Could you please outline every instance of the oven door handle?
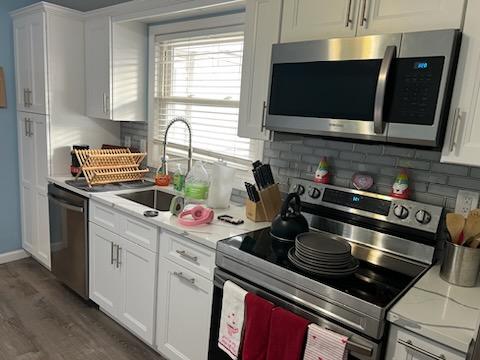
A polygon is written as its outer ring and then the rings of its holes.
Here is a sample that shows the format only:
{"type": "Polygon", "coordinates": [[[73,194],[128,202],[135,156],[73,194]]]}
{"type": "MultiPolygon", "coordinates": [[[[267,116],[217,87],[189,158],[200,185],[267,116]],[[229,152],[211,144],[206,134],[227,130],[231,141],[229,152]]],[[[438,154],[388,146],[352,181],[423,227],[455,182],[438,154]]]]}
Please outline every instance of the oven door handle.
{"type": "MultiPolygon", "coordinates": [[[[258,295],[262,297],[262,295],[268,294],[268,296],[274,299],[282,305],[282,303],[287,303],[286,301],[279,298],[273,294],[256,287],[248,282],[248,287],[244,281],[230,275],[217,268],[215,269],[214,286],[221,289],[222,289],[225,282],[229,280],[235,283],[239,286],[244,287],[248,291],[254,291],[258,295]]],[[[372,356],[374,350],[372,347],[358,343],[354,341],[348,340],[346,347],[348,351],[367,356],[372,356]]],[[[307,312],[293,304],[288,303],[289,307],[299,310],[301,317],[301,312],[307,312]]],[[[324,328],[329,329],[328,326],[324,326],[324,328]]],[[[271,300],[267,298],[266,300],[271,300]]]]}
{"type": "Polygon", "coordinates": [[[393,61],[396,55],[396,46],[387,46],[384,57],[381,63],[377,84],[376,91],[374,107],[374,134],[383,134],[384,130],[384,125],[383,118],[385,98],[386,96],[387,82],[393,61]]]}

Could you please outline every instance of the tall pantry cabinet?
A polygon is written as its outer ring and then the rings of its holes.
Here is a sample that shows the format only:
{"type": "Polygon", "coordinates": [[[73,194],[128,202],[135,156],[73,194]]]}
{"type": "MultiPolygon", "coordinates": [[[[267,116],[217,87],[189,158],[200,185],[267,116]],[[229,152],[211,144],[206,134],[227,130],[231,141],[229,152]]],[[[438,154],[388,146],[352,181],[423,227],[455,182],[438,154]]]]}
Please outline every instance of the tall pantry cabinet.
{"type": "Polygon", "coordinates": [[[22,241],[23,248],[45,266],[50,268],[50,256],[47,181],[48,175],[66,175],[69,171],[71,145],[84,143],[99,147],[104,142],[113,143],[119,140],[119,125],[98,122],[85,116],[84,20],[80,12],[45,3],[39,3],[12,12],[15,66],[18,146],[19,156],[22,241]]]}

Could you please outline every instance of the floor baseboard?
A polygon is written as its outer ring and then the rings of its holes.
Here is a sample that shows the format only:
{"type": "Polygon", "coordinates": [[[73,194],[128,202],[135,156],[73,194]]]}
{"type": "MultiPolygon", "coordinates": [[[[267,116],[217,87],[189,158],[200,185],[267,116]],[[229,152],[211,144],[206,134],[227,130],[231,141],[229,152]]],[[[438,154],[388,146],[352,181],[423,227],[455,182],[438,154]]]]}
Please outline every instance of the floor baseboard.
{"type": "Polygon", "coordinates": [[[22,249],[19,250],[17,250],[1,254],[0,255],[0,264],[2,264],[18,260],[29,257],[31,255],[24,250],[22,249]]]}

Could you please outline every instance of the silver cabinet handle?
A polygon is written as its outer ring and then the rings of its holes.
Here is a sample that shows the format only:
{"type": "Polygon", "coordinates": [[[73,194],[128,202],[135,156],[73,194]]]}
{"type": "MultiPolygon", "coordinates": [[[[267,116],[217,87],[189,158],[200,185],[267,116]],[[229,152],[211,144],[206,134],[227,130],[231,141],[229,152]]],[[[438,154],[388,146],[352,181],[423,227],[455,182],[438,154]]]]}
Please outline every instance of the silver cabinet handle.
{"type": "Polygon", "coordinates": [[[348,28],[352,23],[353,22],[351,18],[351,14],[352,0],[348,0],[347,14],[345,23],[345,27],[348,28]]]}
{"type": "Polygon", "coordinates": [[[360,26],[364,27],[365,26],[366,26],[368,20],[366,15],[367,5],[367,1],[369,0],[364,0],[363,3],[362,9],[361,20],[360,26]]]}
{"type": "Polygon", "coordinates": [[[384,130],[383,117],[385,97],[387,85],[388,76],[390,72],[391,66],[396,54],[396,46],[387,46],[384,57],[381,64],[380,71],[378,77],[375,99],[374,108],[374,132],[377,134],[383,134],[384,130]]]}
{"type": "Polygon", "coordinates": [[[176,250],[176,253],[180,255],[180,256],[190,260],[194,262],[196,262],[198,261],[198,257],[193,255],[191,255],[184,250],[176,250]]]}
{"type": "Polygon", "coordinates": [[[35,134],[33,132],[32,129],[32,125],[33,121],[29,118],[28,119],[29,126],[28,129],[29,135],[30,137],[35,134]]]}
{"type": "Polygon", "coordinates": [[[446,359],[445,355],[441,354],[440,355],[436,355],[432,353],[417,346],[415,346],[411,340],[406,340],[398,339],[397,342],[402,345],[412,350],[428,357],[432,359],[439,360],[444,360],[446,359]]]}
{"type": "Polygon", "coordinates": [[[265,128],[266,109],[267,105],[266,106],[266,101],[263,101],[262,107],[262,111],[261,128],[261,132],[263,132],[265,128]]]}
{"type": "Polygon", "coordinates": [[[457,142],[457,138],[459,129],[460,119],[460,109],[458,106],[455,110],[454,115],[451,135],[449,143],[449,152],[452,152],[457,142]]]}
{"type": "Polygon", "coordinates": [[[29,136],[28,129],[28,122],[26,116],[24,119],[24,128],[25,132],[24,130],[25,137],[28,137],[29,136]]]}
{"type": "Polygon", "coordinates": [[[105,101],[106,105],[105,106],[105,111],[107,115],[110,114],[110,97],[111,96],[107,95],[105,97],[106,100],[105,101]]]}
{"type": "Polygon", "coordinates": [[[179,278],[180,278],[189,282],[192,284],[195,284],[195,278],[189,278],[184,275],[183,272],[174,272],[173,274],[179,278]]]}
{"type": "Polygon", "coordinates": [[[117,246],[116,253],[116,268],[119,268],[122,263],[120,259],[121,253],[122,248],[118,245],[115,246],[117,246]]]}
{"type": "Polygon", "coordinates": [[[32,90],[28,89],[27,90],[27,106],[30,107],[32,106],[32,90]]]}
{"type": "Polygon", "coordinates": [[[106,113],[106,93],[103,93],[103,106],[102,110],[105,115],[106,113]]]}
{"type": "Polygon", "coordinates": [[[24,103],[24,107],[27,107],[27,97],[26,92],[27,94],[27,90],[25,87],[23,90],[23,97],[24,103]]]}
{"type": "Polygon", "coordinates": [[[118,252],[117,247],[119,246],[112,242],[111,245],[111,265],[112,265],[117,262],[118,252]]]}

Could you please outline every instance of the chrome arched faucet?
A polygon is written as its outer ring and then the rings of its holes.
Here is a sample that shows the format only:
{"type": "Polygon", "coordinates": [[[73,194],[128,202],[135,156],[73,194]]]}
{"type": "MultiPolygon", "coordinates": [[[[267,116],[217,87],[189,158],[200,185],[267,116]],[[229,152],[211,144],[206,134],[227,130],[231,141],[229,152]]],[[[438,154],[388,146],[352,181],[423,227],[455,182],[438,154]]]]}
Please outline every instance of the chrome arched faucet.
{"type": "Polygon", "coordinates": [[[192,139],[192,132],[190,123],[186,119],[182,117],[177,117],[172,120],[168,124],[165,131],[163,145],[162,168],[166,173],[167,171],[166,149],[167,147],[167,137],[169,130],[173,124],[177,122],[181,122],[185,124],[187,128],[189,135],[188,159],[188,166],[187,173],[189,173],[191,169],[193,160],[192,139]]]}

